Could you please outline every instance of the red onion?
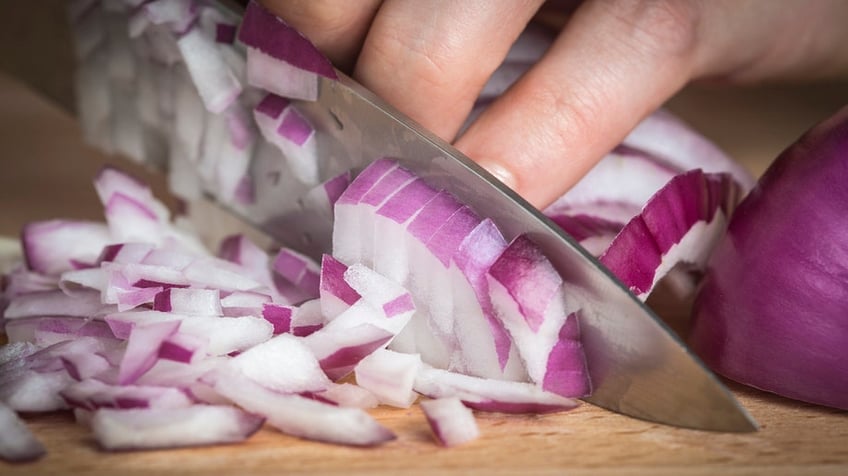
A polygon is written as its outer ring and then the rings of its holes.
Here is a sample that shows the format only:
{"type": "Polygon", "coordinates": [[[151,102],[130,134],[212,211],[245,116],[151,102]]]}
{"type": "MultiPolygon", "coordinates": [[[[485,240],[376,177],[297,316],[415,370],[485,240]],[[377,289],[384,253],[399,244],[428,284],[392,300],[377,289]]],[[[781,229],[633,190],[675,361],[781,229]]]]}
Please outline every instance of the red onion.
{"type": "Polygon", "coordinates": [[[813,128],[778,157],[739,206],[709,264],[708,273],[697,299],[690,342],[696,352],[717,372],[731,379],[792,398],[848,410],[848,277],[848,249],[845,242],[848,231],[846,216],[848,164],[848,108],[844,108],[834,116],[813,128]]]}

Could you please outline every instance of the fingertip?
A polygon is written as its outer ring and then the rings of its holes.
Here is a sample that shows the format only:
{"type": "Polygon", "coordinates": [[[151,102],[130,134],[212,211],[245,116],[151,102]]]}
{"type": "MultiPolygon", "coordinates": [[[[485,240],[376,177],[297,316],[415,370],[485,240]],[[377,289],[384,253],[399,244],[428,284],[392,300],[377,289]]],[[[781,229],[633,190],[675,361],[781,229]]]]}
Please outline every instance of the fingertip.
{"type": "Polygon", "coordinates": [[[479,160],[477,163],[488,172],[506,186],[513,190],[516,190],[517,181],[515,175],[508,169],[499,163],[489,160],[479,160]]]}

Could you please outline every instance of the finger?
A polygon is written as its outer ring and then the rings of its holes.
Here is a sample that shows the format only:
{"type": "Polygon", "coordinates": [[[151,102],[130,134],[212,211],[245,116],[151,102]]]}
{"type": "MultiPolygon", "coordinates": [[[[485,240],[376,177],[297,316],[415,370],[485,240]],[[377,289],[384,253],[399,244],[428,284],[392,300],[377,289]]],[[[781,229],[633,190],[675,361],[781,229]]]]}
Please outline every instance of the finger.
{"type": "Polygon", "coordinates": [[[542,2],[538,0],[475,0],[453,1],[388,0],[383,3],[369,31],[353,76],[403,112],[444,139],[452,140],[471,109],[474,101],[487,79],[503,59],[513,43],[542,2]]]}
{"type": "Polygon", "coordinates": [[[543,58],[477,119],[457,142],[457,147],[499,177],[535,206],[544,207],[562,194],[575,183],[608,151],[621,141],[636,123],[682,87],[692,76],[696,61],[697,2],[624,1],[594,1],[583,4],[543,58]]]}
{"type": "Polygon", "coordinates": [[[380,6],[381,0],[260,0],[263,5],[302,33],[340,69],[350,71],[355,63],[357,55],[363,43],[371,23],[380,6]]]}

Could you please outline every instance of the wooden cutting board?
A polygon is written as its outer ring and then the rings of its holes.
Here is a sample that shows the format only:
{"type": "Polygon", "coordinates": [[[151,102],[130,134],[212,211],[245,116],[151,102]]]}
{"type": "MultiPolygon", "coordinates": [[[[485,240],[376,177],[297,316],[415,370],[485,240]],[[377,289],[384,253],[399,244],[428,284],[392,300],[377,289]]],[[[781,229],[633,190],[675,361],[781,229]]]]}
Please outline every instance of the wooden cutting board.
{"type": "MultiPolygon", "coordinates": [[[[752,434],[722,434],[674,428],[628,418],[586,404],[568,413],[540,416],[477,415],[483,437],[465,446],[446,450],[435,445],[419,409],[378,409],[372,414],[398,435],[397,440],[378,448],[362,449],[325,445],[292,438],[266,428],[242,445],[130,453],[100,452],[84,427],[75,424],[68,413],[27,416],[26,420],[50,452],[40,462],[24,465],[0,464],[0,475],[25,474],[120,474],[124,473],[177,474],[287,474],[298,473],[427,474],[440,473],[463,474],[644,474],[648,475],[731,474],[848,474],[848,413],[796,402],[731,384],[731,388],[763,429],[752,434]]],[[[81,143],[77,126],[70,117],[14,80],[0,75],[0,235],[15,235],[28,220],[62,217],[100,219],[100,208],[89,182],[100,165],[109,160],[81,143]]],[[[834,87],[827,89],[758,89],[735,95],[713,91],[691,91],[675,98],[670,107],[691,121],[757,173],[803,130],[848,101],[848,88],[834,87]]],[[[131,169],[154,183],[156,189],[163,190],[163,182],[139,169],[131,169]]]]}

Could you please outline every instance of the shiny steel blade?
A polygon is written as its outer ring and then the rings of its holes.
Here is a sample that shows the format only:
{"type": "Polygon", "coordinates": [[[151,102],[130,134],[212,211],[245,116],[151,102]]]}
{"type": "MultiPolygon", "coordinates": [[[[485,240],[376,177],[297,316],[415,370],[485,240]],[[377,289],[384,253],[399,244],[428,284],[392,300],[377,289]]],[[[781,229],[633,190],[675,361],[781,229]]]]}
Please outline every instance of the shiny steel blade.
{"type": "MultiPolygon", "coordinates": [[[[451,146],[420,127],[347,77],[337,81],[320,79],[320,99],[315,102],[298,102],[297,106],[317,129],[318,155],[339,170],[349,167],[360,168],[381,157],[394,157],[433,186],[446,189],[483,216],[493,218],[508,240],[524,232],[540,246],[561,274],[569,289],[582,301],[582,334],[594,390],[589,402],[626,415],[665,424],[698,429],[739,432],[756,430],[756,424],[731,393],[652,312],[580,246],[534,208],[451,146]]],[[[287,242],[297,241],[314,252],[328,250],[317,229],[308,240],[292,235],[293,224],[306,217],[295,213],[260,223],[265,230],[287,242]]]]}

